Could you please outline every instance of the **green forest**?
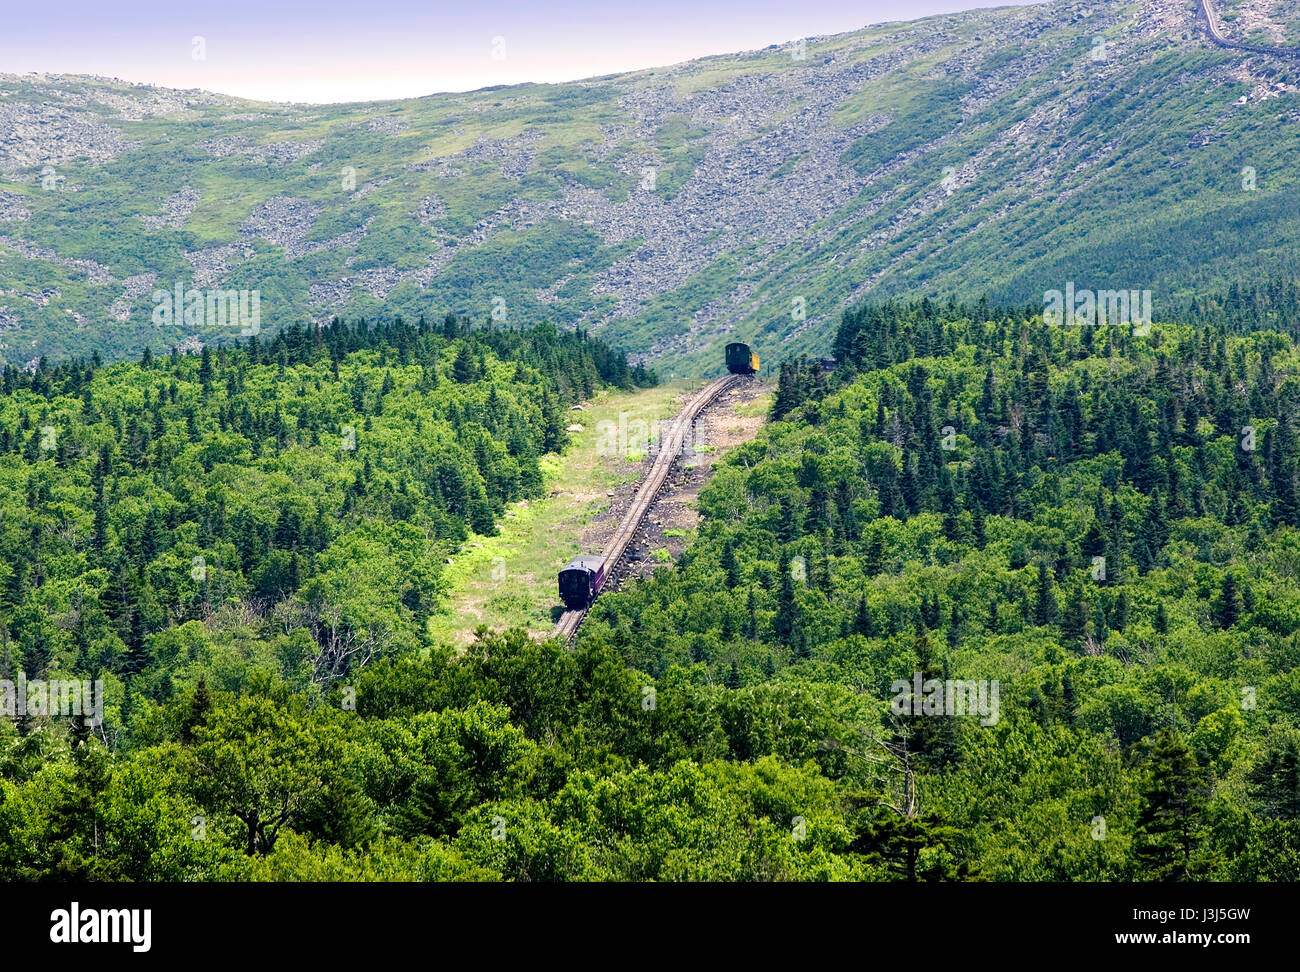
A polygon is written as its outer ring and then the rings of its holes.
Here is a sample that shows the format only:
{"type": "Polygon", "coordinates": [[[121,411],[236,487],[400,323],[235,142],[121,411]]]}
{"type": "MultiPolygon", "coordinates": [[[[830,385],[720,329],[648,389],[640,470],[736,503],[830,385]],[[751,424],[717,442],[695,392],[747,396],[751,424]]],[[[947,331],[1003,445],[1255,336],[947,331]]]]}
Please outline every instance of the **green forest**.
{"type": "Polygon", "coordinates": [[[1196,307],[1197,325],[1052,327],[1023,309],[930,300],[866,304],[843,315],[833,362],[784,361],[770,418],[754,440],[723,455],[699,501],[703,525],[677,564],[599,598],[572,646],[488,629],[463,653],[431,641],[425,621],[440,598],[440,564],[472,535],[491,533],[508,502],[537,494],[540,456],[564,448],[567,407],[599,387],[650,384],[657,378],[581,332],[473,330],[465,320],[287,329],[276,338],[199,355],[147,354],[136,364],[78,362],[5,373],[0,415],[0,619],[4,678],[103,680],[103,723],[36,714],[0,720],[0,872],[23,880],[1000,881],[1297,880],[1300,876],[1300,409],[1300,350],[1286,328],[1245,330],[1252,317],[1213,300],[1196,307]],[[931,712],[932,685],[981,684],[979,713],[931,712]]]}

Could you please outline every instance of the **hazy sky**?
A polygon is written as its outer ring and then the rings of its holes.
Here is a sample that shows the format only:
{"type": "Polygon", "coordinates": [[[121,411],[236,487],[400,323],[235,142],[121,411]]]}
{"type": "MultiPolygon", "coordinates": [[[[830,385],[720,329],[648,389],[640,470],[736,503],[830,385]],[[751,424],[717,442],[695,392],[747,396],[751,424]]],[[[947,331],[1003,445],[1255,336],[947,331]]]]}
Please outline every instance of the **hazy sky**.
{"type": "Polygon", "coordinates": [[[912,19],[937,13],[1008,3],[959,0],[576,0],[505,2],[498,0],[218,0],[63,0],[57,3],[7,0],[0,18],[0,71],[94,74],[178,88],[199,88],[266,100],[326,102],[392,98],[531,81],[562,81],[674,63],[699,56],[758,48],[803,37],[840,32],[883,21],[912,19]]]}

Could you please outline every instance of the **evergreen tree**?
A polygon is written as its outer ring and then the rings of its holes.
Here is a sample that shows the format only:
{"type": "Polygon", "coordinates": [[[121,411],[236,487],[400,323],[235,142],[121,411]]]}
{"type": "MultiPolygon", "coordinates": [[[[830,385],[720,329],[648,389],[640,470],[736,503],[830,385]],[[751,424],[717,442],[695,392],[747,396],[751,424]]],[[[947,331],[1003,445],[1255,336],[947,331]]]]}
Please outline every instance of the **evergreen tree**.
{"type": "Polygon", "coordinates": [[[1046,626],[1053,624],[1056,619],[1057,609],[1051,574],[1045,564],[1040,563],[1038,567],[1037,588],[1034,615],[1035,625],[1046,626]]]}
{"type": "Polygon", "coordinates": [[[798,624],[798,605],[796,599],[790,559],[783,551],[778,569],[779,576],[776,612],[773,621],[774,635],[778,643],[792,647],[792,636],[798,624]]]}
{"type": "Polygon", "coordinates": [[[1273,819],[1292,821],[1300,819],[1300,732],[1290,728],[1275,730],[1269,739],[1265,750],[1251,768],[1247,776],[1253,802],[1262,814],[1273,819]]]}
{"type": "Polygon", "coordinates": [[[871,638],[877,636],[877,630],[864,593],[859,597],[854,624],[854,632],[864,637],[871,638]]]}
{"type": "Polygon", "coordinates": [[[726,688],[733,691],[740,689],[741,681],[738,667],[736,661],[731,661],[725,681],[726,688]]]}
{"type": "Polygon", "coordinates": [[[207,714],[212,704],[211,698],[205,678],[200,678],[193,695],[187,712],[180,728],[180,738],[181,742],[188,745],[194,742],[196,729],[205,724],[207,714]]]}
{"type": "Polygon", "coordinates": [[[724,573],[725,584],[728,589],[734,589],[740,583],[740,570],[738,561],[736,557],[734,542],[730,537],[724,545],[721,559],[721,563],[724,573]]]}
{"type": "Polygon", "coordinates": [[[1186,742],[1172,729],[1164,729],[1157,736],[1148,761],[1148,782],[1142,793],[1142,807],[1136,827],[1135,852],[1145,874],[1158,881],[1182,881],[1205,877],[1214,859],[1203,846],[1209,832],[1206,810],[1209,792],[1203,773],[1186,742]]]}
{"type": "Polygon", "coordinates": [[[1214,607],[1214,620],[1217,627],[1221,630],[1228,630],[1236,624],[1241,612],[1241,601],[1235,578],[1232,572],[1226,572],[1223,578],[1220,591],[1214,607]]]}
{"type": "Polygon", "coordinates": [[[452,375],[453,380],[460,384],[466,384],[475,381],[478,375],[478,366],[474,355],[467,343],[462,343],[453,364],[452,375]]]}

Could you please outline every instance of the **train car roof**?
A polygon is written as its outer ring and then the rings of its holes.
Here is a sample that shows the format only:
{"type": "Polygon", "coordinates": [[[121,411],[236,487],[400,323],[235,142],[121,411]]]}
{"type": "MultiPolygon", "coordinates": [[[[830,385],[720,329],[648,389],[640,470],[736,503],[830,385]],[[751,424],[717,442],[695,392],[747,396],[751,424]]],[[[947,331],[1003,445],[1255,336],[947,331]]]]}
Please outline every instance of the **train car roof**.
{"type": "Polygon", "coordinates": [[[604,558],[600,555],[582,555],[571,560],[563,569],[566,570],[578,568],[583,568],[593,570],[599,569],[603,562],[604,558]]]}

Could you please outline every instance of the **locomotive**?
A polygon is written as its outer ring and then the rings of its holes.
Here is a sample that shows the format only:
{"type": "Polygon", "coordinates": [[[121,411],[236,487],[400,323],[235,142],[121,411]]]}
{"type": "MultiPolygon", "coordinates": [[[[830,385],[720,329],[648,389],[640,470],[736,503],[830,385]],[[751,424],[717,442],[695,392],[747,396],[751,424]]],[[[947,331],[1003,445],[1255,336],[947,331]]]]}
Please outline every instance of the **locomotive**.
{"type": "Polygon", "coordinates": [[[759,371],[759,358],[757,354],[753,353],[747,344],[735,342],[726,345],[725,352],[726,367],[732,374],[753,374],[759,371]]]}
{"type": "Polygon", "coordinates": [[[604,558],[600,556],[579,556],[571,561],[559,572],[559,594],[566,607],[571,610],[587,608],[599,592],[605,578],[604,558]]]}

